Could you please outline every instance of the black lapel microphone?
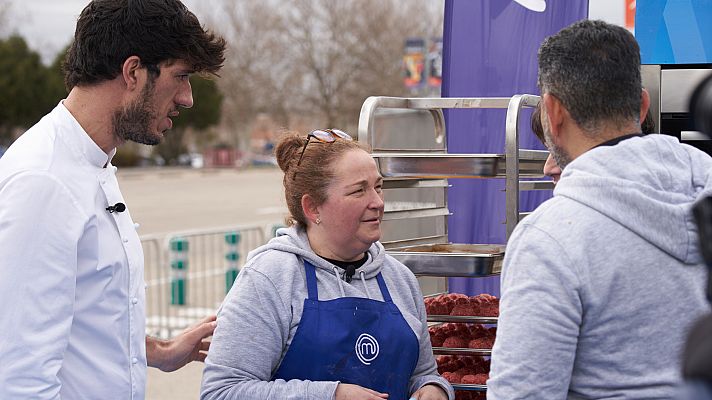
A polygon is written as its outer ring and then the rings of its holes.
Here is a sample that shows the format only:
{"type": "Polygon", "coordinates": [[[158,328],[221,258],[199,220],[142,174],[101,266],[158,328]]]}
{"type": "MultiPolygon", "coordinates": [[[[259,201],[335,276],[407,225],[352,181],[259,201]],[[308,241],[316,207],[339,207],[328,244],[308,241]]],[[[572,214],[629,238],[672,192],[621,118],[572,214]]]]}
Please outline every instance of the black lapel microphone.
{"type": "Polygon", "coordinates": [[[345,269],[345,281],[349,284],[352,280],[352,278],[356,271],[357,267],[353,264],[349,264],[345,269]]]}
{"type": "Polygon", "coordinates": [[[120,213],[125,211],[126,209],[126,207],[124,203],[119,202],[112,206],[111,205],[106,208],[106,209],[109,213],[113,213],[115,212],[120,213]]]}

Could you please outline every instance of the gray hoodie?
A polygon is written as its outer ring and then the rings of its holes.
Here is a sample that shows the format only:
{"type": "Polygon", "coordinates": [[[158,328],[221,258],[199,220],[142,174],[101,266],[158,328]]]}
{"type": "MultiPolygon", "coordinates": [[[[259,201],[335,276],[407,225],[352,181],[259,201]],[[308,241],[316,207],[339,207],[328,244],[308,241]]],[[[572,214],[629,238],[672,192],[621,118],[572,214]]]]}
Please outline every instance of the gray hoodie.
{"type": "Polygon", "coordinates": [[[710,309],[705,299],[706,269],[701,260],[691,208],[701,196],[712,195],[712,159],[707,155],[668,136],[655,134],[627,139],[614,146],[602,146],[584,153],[566,167],[552,197],[518,225],[508,244],[503,268],[501,308],[496,342],[493,351],[488,399],[652,399],[673,398],[681,380],[681,351],[688,330],[693,322],[710,309]]]}
{"type": "Polygon", "coordinates": [[[422,295],[416,278],[405,266],[386,254],[381,244],[377,242],[368,249],[368,261],[360,267],[350,283],[343,281],[338,273],[343,271],[316,255],[311,249],[304,230],[295,228],[278,229],[277,237],[248,255],[248,260],[218,312],[218,323],[206,362],[201,391],[201,399],[333,399],[338,382],[330,381],[271,380],[290,346],[300,322],[304,300],[308,297],[303,259],[308,259],[316,268],[319,301],[345,297],[360,297],[383,301],[376,277],[378,273],[382,274],[393,300],[419,341],[419,359],[409,384],[410,394],[428,383],[435,383],[446,389],[451,400],[455,395],[449,383],[438,375],[429,337],[422,295]]]}

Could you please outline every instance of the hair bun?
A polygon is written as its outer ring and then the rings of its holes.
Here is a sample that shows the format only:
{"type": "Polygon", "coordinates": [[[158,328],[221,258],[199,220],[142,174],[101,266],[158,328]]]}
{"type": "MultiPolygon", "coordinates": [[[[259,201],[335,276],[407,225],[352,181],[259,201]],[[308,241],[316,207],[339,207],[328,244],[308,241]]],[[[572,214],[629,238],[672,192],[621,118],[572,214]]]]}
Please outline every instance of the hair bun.
{"type": "Polygon", "coordinates": [[[295,161],[301,152],[305,142],[305,139],[296,132],[287,132],[279,140],[275,148],[275,155],[278,164],[281,170],[286,173],[292,165],[292,161],[295,161]]]}

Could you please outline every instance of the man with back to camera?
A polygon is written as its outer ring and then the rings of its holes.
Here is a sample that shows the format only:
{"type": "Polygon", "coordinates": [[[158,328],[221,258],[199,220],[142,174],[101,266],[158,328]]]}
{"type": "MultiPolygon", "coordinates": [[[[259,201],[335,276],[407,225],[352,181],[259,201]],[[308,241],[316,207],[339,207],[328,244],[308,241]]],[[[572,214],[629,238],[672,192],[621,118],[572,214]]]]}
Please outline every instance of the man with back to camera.
{"type": "Polygon", "coordinates": [[[641,87],[639,48],[633,36],[623,28],[598,21],[580,21],[546,39],[540,49],[538,82],[542,95],[542,120],[546,143],[563,172],[551,198],[518,224],[507,246],[502,275],[502,293],[497,338],[493,349],[488,399],[636,398],[640,399],[673,398],[681,382],[680,357],[686,333],[694,321],[710,309],[704,295],[705,269],[697,245],[697,233],[691,210],[694,203],[712,192],[712,159],[701,151],[679,143],[675,137],[657,134],[642,136],[639,120],[648,110],[649,96],[641,87]]]}
{"type": "Polygon", "coordinates": [[[202,27],[196,17],[179,0],[94,0],[85,7],[78,19],[75,36],[64,63],[65,83],[70,91],[66,99],[15,142],[0,160],[0,328],[0,358],[0,399],[40,398],[45,399],[143,399],[147,364],[169,372],[195,360],[203,360],[209,343],[203,341],[215,328],[214,317],[210,317],[171,340],[163,341],[145,336],[145,294],[143,255],[139,238],[119,189],[111,159],[119,146],[127,140],[150,145],[158,144],[181,108],[190,108],[193,102],[189,76],[195,72],[216,74],[223,64],[225,41],[202,27]]]}

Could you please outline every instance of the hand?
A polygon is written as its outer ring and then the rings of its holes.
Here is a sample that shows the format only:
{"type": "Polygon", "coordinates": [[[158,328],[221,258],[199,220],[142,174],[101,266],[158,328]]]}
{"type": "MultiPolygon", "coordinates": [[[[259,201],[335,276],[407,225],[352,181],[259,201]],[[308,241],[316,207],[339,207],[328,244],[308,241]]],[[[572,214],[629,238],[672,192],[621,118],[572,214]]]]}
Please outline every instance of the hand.
{"type": "Polygon", "coordinates": [[[375,400],[386,399],[388,398],[388,394],[376,392],[376,391],[353,384],[349,384],[339,383],[334,396],[334,400],[375,400]]]}
{"type": "Polygon", "coordinates": [[[171,340],[165,341],[147,337],[146,340],[147,360],[149,366],[158,368],[165,372],[174,371],[193,361],[199,361],[203,362],[206,358],[210,343],[206,338],[210,337],[214,332],[216,325],[216,316],[212,315],[185,330],[179,335],[171,340]]]}
{"type": "Polygon", "coordinates": [[[437,385],[433,384],[427,384],[419,389],[413,394],[409,400],[448,400],[448,396],[444,389],[437,385]]]}

